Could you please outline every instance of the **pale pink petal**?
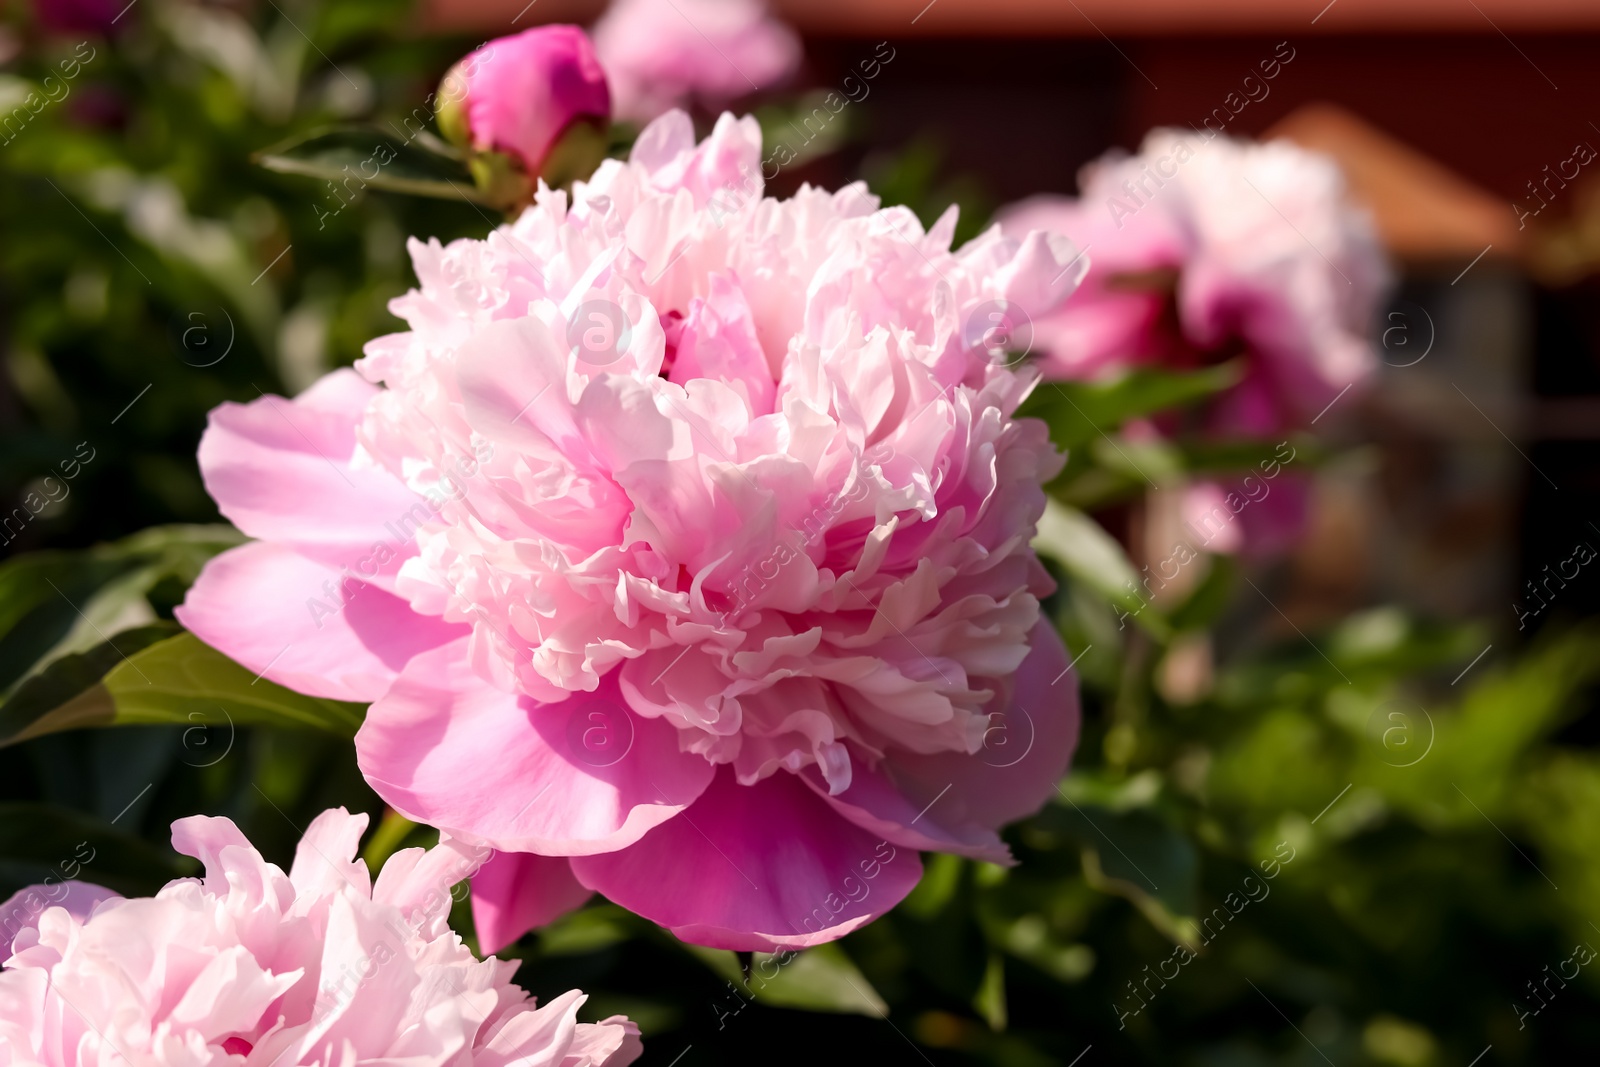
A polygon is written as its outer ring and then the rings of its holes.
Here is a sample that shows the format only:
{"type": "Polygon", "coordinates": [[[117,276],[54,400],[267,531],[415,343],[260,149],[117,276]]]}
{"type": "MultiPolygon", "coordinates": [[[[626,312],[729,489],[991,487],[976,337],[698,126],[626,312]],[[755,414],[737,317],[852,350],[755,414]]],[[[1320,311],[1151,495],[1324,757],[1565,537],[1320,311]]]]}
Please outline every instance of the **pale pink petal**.
{"type": "MultiPolygon", "coordinates": [[[[25,887],[0,904],[0,949],[6,949],[23,930],[35,929],[40,917],[47,908],[63,908],[76,919],[86,920],[102,901],[121,899],[119,894],[103,887],[82,881],[68,880],[25,887]]],[[[1,963],[9,951],[0,955],[1,963]]]]}
{"type": "Polygon", "coordinates": [[[712,769],[703,758],[678,752],[677,731],[662,720],[644,718],[626,710],[610,677],[595,694],[575,694],[562,704],[546,705],[499,690],[476,678],[469,666],[467,640],[421,654],[408,665],[388,693],[373,704],[355,742],[363,775],[389,804],[408,817],[507,851],[535,851],[545,855],[580,855],[627,846],[692,802],[712,778],[712,769]]]}
{"type": "Polygon", "coordinates": [[[641,165],[653,172],[664,168],[682,154],[693,151],[696,143],[692,119],[682,110],[669,110],[647,124],[636,139],[630,153],[630,161],[641,165]]]}
{"type": "Polygon", "coordinates": [[[356,581],[281,544],[257,541],[229,550],[210,561],[175,613],[179,621],[206,643],[272,681],[308,695],[367,703],[382,695],[404,665],[418,653],[458,637],[466,628],[414,612],[405,601],[375,586],[356,581]]]}
{"type": "Polygon", "coordinates": [[[569,859],[514,852],[498,852],[473,875],[471,895],[473,919],[481,950],[486,953],[496,952],[520,938],[527,931],[546,924],[583,904],[593,894],[573,877],[569,859]]]}
{"type": "Polygon", "coordinates": [[[665,191],[688,190],[698,207],[713,206],[711,216],[728,213],[752,201],[760,193],[761,131],[756,119],[749,115],[736,119],[731,113],[722,113],[705,141],[654,169],[649,180],[657,188],[665,191]]]}
{"type": "Polygon", "coordinates": [[[198,815],[176,820],[171,826],[171,840],[174,851],[200,860],[204,866],[203,885],[207,892],[228,898],[244,910],[263,910],[283,903],[292,896],[293,886],[283,872],[263,859],[233,822],[228,818],[198,815]]]}
{"type": "Polygon", "coordinates": [[[474,875],[495,853],[488,846],[471,844],[444,834],[436,847],[430,849],[412,848],[400,850],[389,857],[373,886],[373,899],[399,909],[414,924],[425,931],[444,932],[450,908],[452,887],[474,875]]]}
{"type": "Polygon", "coordinates": [[[533,1010],[520,1013],[497,1027],[492,1027],[485,1043],[488,1055],[478,1062],[485,1067],[517,1067],[528,1062],[527,1054],[518,1054],[521,1049],[539,1049],[538,1064],[542,1067],[564,1063],[582,1024],[577,1022],[577,1012],[588,998],[580,991],[572,990],[548,1000],[533,1010]]]}
{"type": "Polygon", "coordinates": [[[342,808],[325,810],[310,823],[298,845],[289,875],[299,895],[328,895],[339,891],[347,885],[365,894],[371,892],[371,875],[364,861],[358,858],[360,840],[369,822],[366,813],[351,813],[342,808]]]}
{"type": "Polygon", "coordinates": [[[626,1067],[644,1054],[638,1024],[620,1015],[613,1015],[594,1024],[579,1024],[566,1057],[561,1062],[560,1067],[626,1067]]]}
{"type": "Polygon", "coordinates": [[[331,373],[294,401],[267,395],[245,404],[224,404],[212,411],[198,453],[205,487],[228,519],[249,536],[304,546],[320,554],[336,551],[351,565],[375,543],[392,539],[384,524],[398,520],[422,500],[394,476],[373,464],[352,465],[357,451],[356,429],[368,401],[379,392],[349,369],[331,373]]]}
{"type": "Polygon", "coordinates": [[[793,776],[779,773],[750,786],[739,785],[726,767],[695,804],[630,847],[613,853],[575,858],[571,864],[580,881],[619,904],[667,928],[685,941],[733,950],[768,951],[828,942],[876,918],[899,902],[917,884],[923,866],[914,850],[892,845],[849,823],[793,776]]]}

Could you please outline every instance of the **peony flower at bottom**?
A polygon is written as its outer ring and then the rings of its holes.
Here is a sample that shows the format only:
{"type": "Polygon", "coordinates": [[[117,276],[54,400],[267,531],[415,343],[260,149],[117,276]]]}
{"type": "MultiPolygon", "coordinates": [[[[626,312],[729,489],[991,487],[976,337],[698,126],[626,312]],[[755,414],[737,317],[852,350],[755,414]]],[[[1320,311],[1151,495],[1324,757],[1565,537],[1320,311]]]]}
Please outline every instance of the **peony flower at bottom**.
{"type": "Polygon", "coordinates": [[[511,982],[515,962],[476,959],[446,923],[452,885],[479,867],[486,853],[448,840],[434,849],[405,849],[389,859],[374,884],[355,852],[368,818],[336,808],[315,819],[300,842],[289,874],[264,860],[229,819],[194,816],[173,823],[173,847],[205,862],[204,879],[176,879],[151,898],[125,899],[83,882],[31,887],[0,906],[0,924],[14,939],[0,979],[0,1067],[198,1067],[211,1064],[337,1067],[405,1063],[414,1067],[486,1067],[530,1063],[560,1067],[623,1067],[642,1053],[636,1025],[618,1015],[590,1025],[575,1019],[586,996],[575,989],[541,1006],[511,982]]]}

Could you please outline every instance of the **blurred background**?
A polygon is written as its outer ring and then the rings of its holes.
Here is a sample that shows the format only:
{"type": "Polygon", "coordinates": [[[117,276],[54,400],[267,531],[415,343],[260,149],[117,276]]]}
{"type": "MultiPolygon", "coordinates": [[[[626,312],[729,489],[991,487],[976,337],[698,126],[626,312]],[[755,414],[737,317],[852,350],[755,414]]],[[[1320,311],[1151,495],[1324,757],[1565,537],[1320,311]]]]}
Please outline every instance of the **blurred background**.
{"type": "MultiPolygon", "coordinates": [[[[860,180],[929,223],[958,202],[964,241],[1004,205],[1040,192],[1075,194],[1079,167],[1159,126],[1196,127],[1225,105],[1230,136],[1286,139],[1331,155],[1372,213],[1398,282],[1371,328],[1377,376],[1304,435],[1315,464],[1309,519],[1289,550],[1264,558],[1214,557],[1181,602],[1160,604],[1160,625],[1124,627],[1080,550],[1061,548],[1054,613],[1080,662],[1087,718],[1065,799],[1008,834],[1022,864],[1010,871],[939,855],[908,902],[745,1003],[733,954],[691,949],[602,902],[516,945],[529,989],[587,989],[592,1017],[625,1010],[645,1027],[647,1064],[856,1061],[952,1064],[1437,1065],[1546,1064],[1600,1047],[1600,968],[1586,968],[1600,925],[1600,584],[1576,547],[1600,543],[1600,166],[1549,183],[1550,171],[1600,145],[1600,4],[1584,0],[793,0],[772,10],[797,33],[803,57],[794,73],[735,102],[776,131],[875,56],[879,72],[767,192],[860,180]],[[1227,105],[1262,58],[1288,56],[1264,97],[1227,105]],[[1243,879],[1273,869],[1259,900],[1243,879]]],[[[155,640],[203,559],[234,541],[202,487],[193,456],[210,408],[298,390],[398,326],[385,304],[413,284],[405,238],[481,236],[497,221],[476,204],[365,191],[348,202],[314,179],[263,169],[253,155],[332,122],[394,123],[415,112],[450,64],[485,40],[544,22],[594,23],[605,5],[559,0],[10,1],[0,29],[0,738],[0,895],[37,880],[81,841],[94,841],[105,884],[147,892],[183,869],[165,841],[173,817],[228,813],[280,863],[313,813],[338,802],[383,816],[338,733],[196,720],[28,736],[18,693],[45,663],[124,633],[155,640]]],[[[1070,497],[1137,568],[1173,542],[1158,490],[1070,497]]],[[[392,817],[373,838],[371,858],[427,836],[392,817]]]]}

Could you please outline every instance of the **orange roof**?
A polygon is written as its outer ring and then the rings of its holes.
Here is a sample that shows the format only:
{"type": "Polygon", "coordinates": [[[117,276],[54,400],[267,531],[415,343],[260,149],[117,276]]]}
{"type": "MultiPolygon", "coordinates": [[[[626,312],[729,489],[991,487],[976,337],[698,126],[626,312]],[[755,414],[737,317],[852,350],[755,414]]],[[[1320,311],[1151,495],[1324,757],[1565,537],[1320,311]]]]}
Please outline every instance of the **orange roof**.
{"type": "Polygon", "coordinates": [[[1399,259],[1412,263],[1469,260],[1492,245],[1494,257],[1518,257],[1526,251],[1526,231],[1520,231],[1506,202],[1346,110],[1327,104],[1312,104],[1297,109],[1264,132],[1262,139],[1281,137],[1331,156],[1341,166],[1356,196],[1370,208],[1385,246],[1399,259]]]}

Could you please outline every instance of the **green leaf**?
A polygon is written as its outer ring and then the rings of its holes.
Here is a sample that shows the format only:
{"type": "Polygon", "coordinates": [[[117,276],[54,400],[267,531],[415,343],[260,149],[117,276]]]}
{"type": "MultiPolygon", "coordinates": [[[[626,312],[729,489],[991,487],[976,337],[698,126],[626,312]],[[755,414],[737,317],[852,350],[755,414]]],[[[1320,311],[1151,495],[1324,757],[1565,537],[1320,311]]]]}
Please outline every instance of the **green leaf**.
{"type": "MultiPolygon", "coordinates": [[[[1199,944],[1199,928],[1195,918],[1198,906],[1199,855],[1193,842],[1154,807],[1108,806],[1091,798],[1098,792],[1093,781],[1080,783],[1076,775],[1067,782],[1059,802],[1051,805],[1039,816],[1041,826],[1074,839],[1080,846],[1085,879],[1096,890],[1129,899],[1161,933],[1192,948],[1199,944]]],[[[1134,788],[1134,795],[1148,790],[1134,788]]]]}
{"type": "Polygon", "coordinates": [[[738,955],[730,950],[715,949],[685,942],[681,947],[726,981],[737,982],[742,980],[742,970],[738,955]]]}
{"type": "MultiPolygon", "coordinates": [[[[1434,708],[1417,717],[1418,745],[1432,744],[1426,755],[1400,774],[1379,762],[1388,754],[1376,744],[1361,749],[1374,779],[1390,802],[1432,825],[1479,826],[1519,802],[1523,790],[1516,772],[1556,730],[1583,708],[1578,696],[1600,676],[1600,659],[1595,654],[1600,628],[1592,624],[1539,637],[1519,659],[1503,665],[1489,657],[1474,666],[1476,682],[1454,710],[1434,708]]],[[[1473,655],[1468,651],[1460,660],[1464,667],[1473,655]]]]}
{"type": "Polygon", "coordinates": [[[732,988],[732,995],[771,1006],[879,1017],[887,1013],[887,1005],[845,952],[836,944],[824,944],[801,951],[792,950],[774,954],[756,952],[751,958],[748,976],[744,971],[737,953],[685,943],[680,946],[703,963],[732,988]]]}
{"type": "Polygon", "coordinates": [[[50,658],[83,622],[78,604],[86,604],[104,586],[138,568],[139,560],[128,557],[97,557],[83,553],[37,552],[17,557],[0,566],[0,686],[9,687],[50,658]]]}
{"type": "Polygon", "coordinates": [[[934,852],[928,855],[925,864],[923,877],[900,905],[901,912],[921,920],[932,921],[956,899],[961,883],[965,861],[958,855],[934,852]]]}
{"type": "MultiPolygon", "coordinates": [[[[362,858],[372,872],[379,872],[389,858],[400,849],[408,837],[419,828],[419,824],[413,822],[392,809],[387,808],[362,853],[362,858]]],[[[436,841],[430,841],[420,847],[430,847],[436,841]]]]}
{"type": "Polygon", "coordinates": [[[973,999],[973,1007],[987,1022],[991,1030],[996,1032],[1005,1031],[1007,1024],[1007,1008],[1004,978],[1004,959],[1000,953],[991,951],[979,991],[973,999]]]}
{"type": "Polygon", "coordinates": [[[1303,435],[1291,435],[1283,440],[1275,441],[1252,439],[1218,440],[1188,440],[1179,442],[1176,446],[1182,455],[1185,469],[1196,474],[1223,474],[1247,471],[1265,471],[1274,466],[1299,468],[1316,466],[1326,458],[1326,448],[1310,437],[1303,435]],[[1286,443],[1291,450],[1286,460],[1281,450],[1286,443]]]}
{"type": "Polygon", "coordinates": [[[42,551],[19,556],[0,565],[0,692],[9,689],[65,654],[85,651],[105,643],[109,634],[158,621],[155,600],[165,609],[192,583],[206,562],[220,552],[244,542],[243,535],[228,525],[174,525],[151,528],[119,541],[79,551],[42,551]]]}
{"type": "Polygon", "coordinates": [[[1143,628],[1158,638],[1164,638],[1170,629],[1166,621],[1152,604],[1138,593],[1138,575],[1119,544],[1098,524],[1081,512],[1048,499],[1033,544],[1036,549],[1058,560],[1073,579],[1100,595],[1143,628]]]}
{"type": "Polygon", "coordinates": [[[748,987],[758,1001],[773,1006],[828,1012],[865,1015],[876,1018],[887,1015],[888,1006],[855,964],[836,943],[813,946],[797,954],[788,953],[772,954],[758,953],[753,957],[748,987]]]}
{"type": "Polygon", "coordinates": [[[1061,449],[1076,449],[1135,418],[1195,403],[1236,384],[1242,371],[1237,361],[1190,372],[1135,370],[1113,380],[1097,382],[1049,382],[1036,389],[1018,414],[1044,419],[1051,427],[1051,438],[1061,449]]]}
{"type": "Polygon", "coordinates": [[[41,869],[38,878],[75,879],[101,885],[127,895],[151,895],[169,880],[187,873],[175,856],[91,817],[46,803],[0,803],[0,857],[41,869]]]}
{"type": "MultiPolygon", "coordinates": [[[[80,727],[143,724],[228,725],[263,725],[320,730],[351,739],[362,722],[362,706],[305,696],[260,678],[186,632],[154,642],[129,656],[117,651],[115,664],[102,678],[59,705],[45,709],[38,698],[19,705],[14,713],[10,701],[5,708],[0,746],[49,733],[80,727]]],[[[109,657],[95,651],[43,684],[64,690],[82,681],[91,657],[98,663],[109,657]]]]}
{"type": "Polygon", "coordinates": [[[54,710],[73,701],[95,686],[126,657],[183,631],[176,623],[158,622],[147,626],[125,631],[85,652],[65,654],[22,682],[0,706],[0,743],[13,738],[20,740],[35,733],[28,729],[54,710]]]}
{"type": "MultiPolygon", "coordinates": [[[[634,927],[635,918],[614,905],[602,904],[586,907],[562,917],[537,930],[540,954],[550,957],[590,954],[622,943],[641,932],[634,927]]],[[[732,964],[729,974],[738,975],[738,962],[733,953],[710,949],[700,949],[706,953],[720,953],[732,964]]],[[[719,958],[716,963],[708,962],[720,975],[724,972],[719,958]]]]}
{"type": "Polygon", "coordinates": [[[333,182],[341,190],[333,194],[341,198],[372,188],[392,192],[477,203],[484,202],[464,164],[437,140],[425,134],[402,140],[395,131],[365,125],[321,128],[303,137],[280,143],[259,152],[253,159],[268,170],[333,182]]]}
{"type": "Polygon", "coordinates": [[[1232,599],[1238,568],[1232,557],[1224,555],[1211,555],[1203,577],[1185,600],[1170,612],[1170,621],[1175,631],[1196,630],[1213,625],[1220,617],[1232,599]]]}

